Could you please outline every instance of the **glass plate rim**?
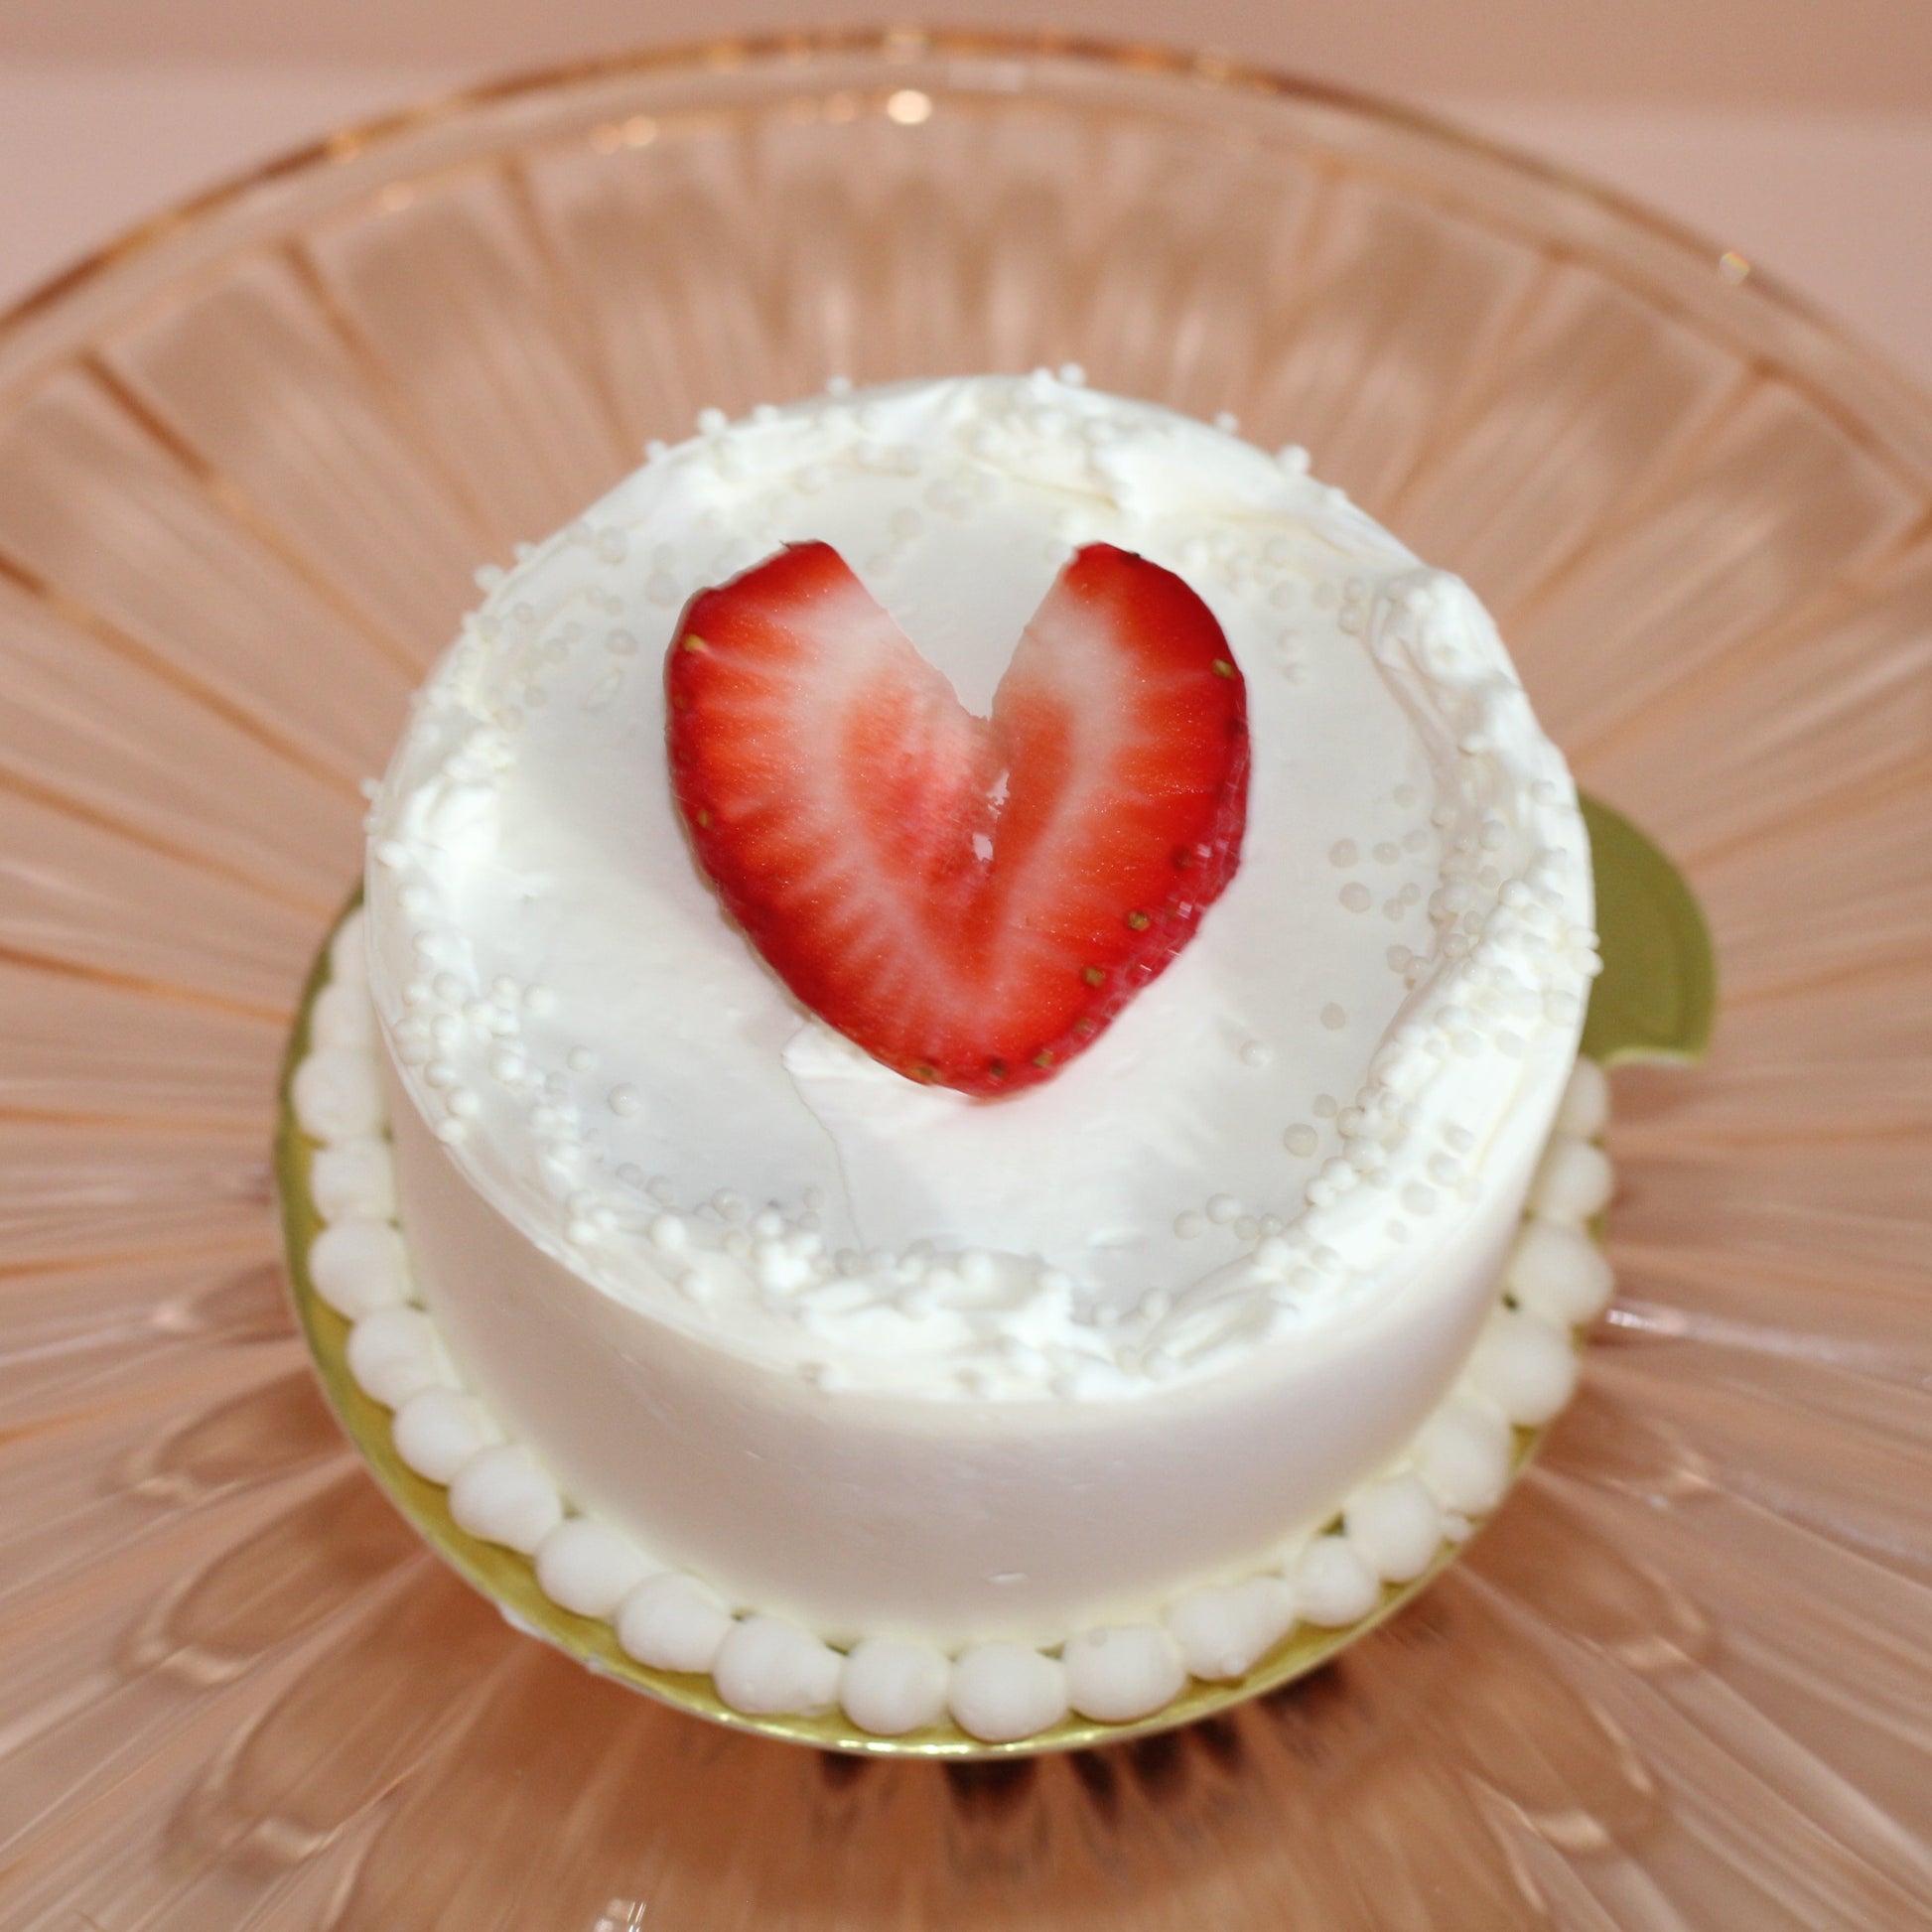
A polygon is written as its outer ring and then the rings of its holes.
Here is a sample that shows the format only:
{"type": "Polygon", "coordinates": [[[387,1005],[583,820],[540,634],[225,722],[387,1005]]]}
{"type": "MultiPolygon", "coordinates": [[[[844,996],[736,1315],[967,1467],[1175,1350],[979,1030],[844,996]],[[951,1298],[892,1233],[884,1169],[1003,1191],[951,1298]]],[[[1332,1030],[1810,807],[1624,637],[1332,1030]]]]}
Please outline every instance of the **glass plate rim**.
{"type": "MultiPolygon", "coordinates": [[[[508,70],[481,81],[433,91],[400,106],[346,121],[160,207],[55,270],[0,308],[0,356],[34,325],[116,271],[233,210],[259,191],[352,160],[435,126],[496,106],[602,80],[736,69],[758,65],[872,56],[889,65],[924,58],[1037,60],[1335,108],[1392,131],[1421,136],[1593,207],[1713,273],[1734,257],[1716,237],[1585,173],[1402,100],[1204,48],[1057,31],[892,23],[874,26],[822,26],[652,44],[508,70]]],[[[1932,387],[1865,341],[1859,332],[1773,272],[1748,263],[1734,290],[1804,329],[1917,414],[1920,434],[1932,439],[1932,387]]],[[[1786,366],[1810,374],[1799,355],[1786,366]]]]}

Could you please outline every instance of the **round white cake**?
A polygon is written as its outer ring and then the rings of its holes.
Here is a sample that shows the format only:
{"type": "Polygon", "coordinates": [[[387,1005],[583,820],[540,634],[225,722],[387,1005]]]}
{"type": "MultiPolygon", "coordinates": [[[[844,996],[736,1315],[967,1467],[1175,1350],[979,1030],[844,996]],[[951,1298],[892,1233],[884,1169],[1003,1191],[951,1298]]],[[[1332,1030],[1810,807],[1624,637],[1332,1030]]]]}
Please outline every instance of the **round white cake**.
{"type": "MultiPolygon", "coordinates": [[[[1511,1421],[1540,1420],[1569,1393],[1567,1329],[1603,1292],[1579,1226],[1606,1190],[1599,1156],[1558,1128],[1595,961],[1588,849],[1573,786],[1476,600],[1307,474],[1305,457],[1082,387],[1075,372],[924,382],[704,421],[503,576],[422,691],[371,815],[365,965],[387,1079],[399,1242],[384,1246],[387,1177],[337,1180],[353,1237],[316,1271],[323,1290],[374,1272],[428,1316],[393,1347],[436,1351],[409,1435],[476,1528],[537,1552],[546,1587],[666,1668],[710,1668],[740,1709],[846,1708],[883,1730],[950,1709],[979,1735],[1021,1735],[1066,1709],[1137,1716],[1196,1674],[1245,1669],[1293,1620],[1347,1622],[1495,1499],[1511,1421]],[[1029,618],[1080,545],[1110,544],[1174,572],[1207,604],[1245,679],[1251,766],[1239,869],[1175,959],[1055,1078],[992,1100],[904,1078],[805,1010],[726,913],[684,835],[666,766],[665,655],[692,597],[802,541],[830,543],[970,711],[984,713],[1029,618]],[[1513,1244],[1528,1291],[1498,1303],[1513,1244]],[[1519,1244],[1533,1183],[1545,1212],[1519,1244]]],[[[343,1066],[324,1066],[306,1104],[360,1120],[343,1066]]],[[[1565,1126],[1600,1126],[1596,1086],[1582,1084],[1565,1126]]],[[[357,937],[337,948],[345,987],[363,970],[357,937]]]]}

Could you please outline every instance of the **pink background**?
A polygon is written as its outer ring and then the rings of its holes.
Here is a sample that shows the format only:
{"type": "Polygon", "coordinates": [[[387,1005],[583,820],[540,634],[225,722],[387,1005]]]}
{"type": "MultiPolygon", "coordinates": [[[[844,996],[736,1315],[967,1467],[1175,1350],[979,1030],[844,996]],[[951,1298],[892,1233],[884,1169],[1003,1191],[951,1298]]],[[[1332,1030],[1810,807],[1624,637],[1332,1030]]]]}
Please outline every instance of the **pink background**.
{"type": "MultiPolygon", "coordinates": [[[[944,20],[1216,46],[1243,58],[1411,100],[1623,188],[1791,283],[1932,384],[1932,5],[1920,0],[1055,0],[1051,7],[953,0],[944,20]]],[[[336,0],[324,6],[273,0],[5,0],[0,15],[0,295],[4,301],[167,201],[332,126],[474,78],[644,42],[796,26],[849,11],[773,0],[336,0]]]]}

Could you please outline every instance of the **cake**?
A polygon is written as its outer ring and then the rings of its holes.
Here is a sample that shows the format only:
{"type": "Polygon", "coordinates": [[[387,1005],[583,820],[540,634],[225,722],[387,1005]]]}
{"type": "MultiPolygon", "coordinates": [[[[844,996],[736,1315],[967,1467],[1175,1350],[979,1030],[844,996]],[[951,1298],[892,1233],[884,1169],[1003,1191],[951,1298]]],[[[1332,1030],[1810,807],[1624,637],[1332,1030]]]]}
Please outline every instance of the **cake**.
{"type": "MultiPolygon", "coordinates": [[[[725,1703],[750,1716],[831,1709],[880,1736],[952,1722],[989,1742],[1032,1737],[1068,1714],[1121,1723],[1157,1714],[1189,1678],[1240,1678],[1297,1624],[1348,1625],[1468,1532],[1508,1483],[1515,1428],[1547,1421],[1574,1386],[1573,1334],[1610,1288],[1587,1224],[1608,1196],[1602,1074],[1577,1055],[1595,948],[1588,847],[1574,788],[1478,601],[1308,474],[1306,456],[1088,388],[1075,369],[830,392],[728,423],[716,411],[508,572],[480,573],[483,601],[421,692],[372,808],[364,909],[339,931],[293,1100],[316,1154],[314,1286],[351,1320],[349,1365],[468,1532],[529,1553],[544,1590],[656,1670],[710,1672],[725,1703]],[[1186,817],[1171,891],[1086,978],[1039,1027],[999,975],[1045,915],[1027,909],[954,974],[950,913],[899,929],[896,837],[939,772],[975,801],[968,873],[1024,809],[1021,752],[1010,804],[983,720],[1046,663],[1105,720],[1142,708],[1074,776],[1080,853],[1118,837],[1134,864],[1186,817]],[[832,657],[781,666],[791,760],[807,774],[844,728],[827,679],[905,681],[904,700],[827,795],[775,791],[780,857],[732,844],[704,789],[771,778],[759,718],[727,713],[703,678],[769,618],[791,646],[817,623],[832,657]],[[851,816],[885,860],[855,909],[784,869],[848,837],[851,816]],[[924,944],[958,1041],[923,1057],[905,1022],[924,944]],[[1203,673],[1176,698],[1120,641],[1137,623],[1203,673]],[[865,954],[866,984],[817,968],[831,936],[865,954]]],[[[1050,848],[1027,887],[1043,904],[1071,858],[1050,848]]]]}

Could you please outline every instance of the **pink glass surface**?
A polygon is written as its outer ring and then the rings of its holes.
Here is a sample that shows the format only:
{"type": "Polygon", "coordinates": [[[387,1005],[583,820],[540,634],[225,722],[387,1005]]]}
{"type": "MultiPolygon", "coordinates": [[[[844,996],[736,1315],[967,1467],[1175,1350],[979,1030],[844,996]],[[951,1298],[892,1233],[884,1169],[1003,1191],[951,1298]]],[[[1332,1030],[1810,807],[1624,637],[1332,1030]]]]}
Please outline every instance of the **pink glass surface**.
{"type": "Polygon", "coordinates": [[[420,1932],[1054,1927],[1894,1932],[1932,1913],[1932,405],[1773,289],[1614,199],[1388,110],[1198,61],[965,37],[845,35],[651,57],[510,86],[333,142],[163,221],[35,300],[0,331],[0,1910],[7,1932],[420,1932]],[[1073,360],[1097,382],[1309,445],[1316,468],[1492,603],[1543,715],[1591,788],[1647,825],[1686,867],[1714,922],[1726,999],[1706,1068],[1618,1076],[1617,1299],[1572,1411],[1491,1533],[1421,1601],[1318,1677],[1188,1731],[1037,1764],[868,1764],[729,1734],[660,1709],[516,1636],[413,1540],[363,1475],[314,1390],[277,1265],[268,1163],[277,1056],[309,956],[357,867],[359,778],[381,767],[408,692],[472,598],[471,571],[565,519],[705,404],[736,411],[823,383],[1073,360]]]}

